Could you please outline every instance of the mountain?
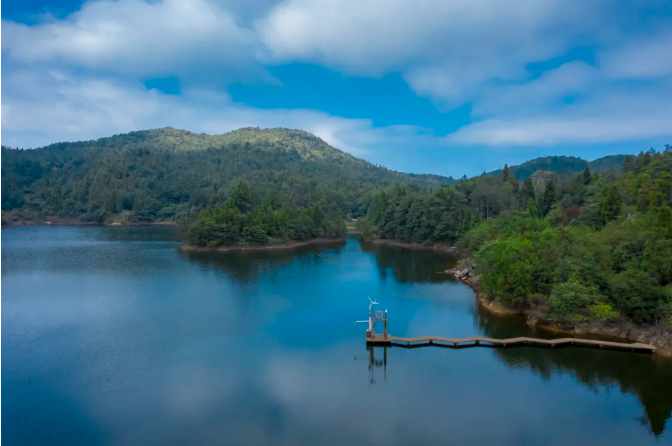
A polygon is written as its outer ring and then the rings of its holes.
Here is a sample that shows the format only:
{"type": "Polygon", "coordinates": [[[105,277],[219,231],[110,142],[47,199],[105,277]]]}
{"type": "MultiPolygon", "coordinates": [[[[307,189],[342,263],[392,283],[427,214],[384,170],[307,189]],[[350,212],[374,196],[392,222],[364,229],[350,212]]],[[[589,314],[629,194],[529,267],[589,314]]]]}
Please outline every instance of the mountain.
{"type": "MultiPolygon", "coordinates": [[[[625,160],[626,155],[610,155],[590,162],[577,157],[565,156],[540,157],[526,162],[519,165],[509,166],[509,168],[516,176],[517,180],[523,180],[530,177],[537,171],[547,171],[555,173],[561,176],[565,176],[575,174],[584,171],[587,166],[592,172],[603,173],[609,170],[620,170],[625,160]]],[[[488,173],[491,175],[501,176],[501,169],[488,173]]]]}
{"type": "Polygon", "coordinates": [[[262,196],[272,189],[281,199],[296,206],[327,205],[337,208],[345,215],[359,216],[364,196],[374,188],[394,183],[404,183],[421,187],[434,187],[455,183],[452,178],[433,175],[415,175],[393,171],[342,152],[310,133],[300,130],[245,128],[221,135],[200,134],[172,128],[163,128],[128,133],[91,141],[58,143],[32,150],[2,148],[2,203],[3,217],[16,221],[42,221],[49,220],[104,222],[128,217],[141,221],[172,220],[226,200],[235,185],[244,180],[250,184],[256,196],[262,196]]]}
{"type": "Polygon", "coordinates": [[[627,155],[610,155],[597,159],[593,161],[589,162],[589,167],[591,171],[600,173],[604,173],[610,170],[620,171],[626,159],[627,155]]]}

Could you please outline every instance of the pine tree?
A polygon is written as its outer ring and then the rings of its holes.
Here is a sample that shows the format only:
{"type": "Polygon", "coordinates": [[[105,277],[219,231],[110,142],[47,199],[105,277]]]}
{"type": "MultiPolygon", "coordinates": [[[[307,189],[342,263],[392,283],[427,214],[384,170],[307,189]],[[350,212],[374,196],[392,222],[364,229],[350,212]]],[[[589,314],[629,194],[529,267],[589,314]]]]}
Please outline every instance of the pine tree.
{"type": "Polygon", "coordinates": [[[238,209],[241,214],[245,214],[252,210],[253,206],[252,197],[252,192],[247,182],[241,181],[237,186],[232,196],[233,202],[238,209]]]}
{"type": "Polygon", "coordinates": [[[505,164],[501,174],[503,182],[509,182],[511,173],[509,168],[508,165],[509,164],[505,164]]]}
{"type": "Polygon", "coordinates": [[[535,195],[534,186],[533,182],[531,178],[524,179],[523,185],[521,191],[521,197],[522,201],[521,204],[522,208],[528,208],[528,202],[535,200],[535,195]]]}
{"type": "Polygon", "coordinates": [[[617,184],[613,184],[604,187],[601,193],[599,202],[600,210],[600,216],[605,224],[615,219],[620,213],[623,200],[620,191],[620,186],[617,184]]]}
{"type": "Polygon", "coordinates": [[[542,205],[542,212],[544,217],[548,213],[556,202],[555,191],[555,183],[552,179],[548,181],[544,194],[542,205]]]}
{"type": "Polygon", "coordinates": [[[651,178],[648,174],[640,174],[637,178],[637,183],[638,188],[637,195],[637,207],[638,211],[643,212],[647,211],[650,207],[652,200],[653,190],[653,186],[651,178]]]}
{"type": "Polygon", "coordinates": [[[592,176],[590,170],[588,166],[587,165],[583,173],[583,179],[584,185],[589,185],[592,180],[592,176]]]}

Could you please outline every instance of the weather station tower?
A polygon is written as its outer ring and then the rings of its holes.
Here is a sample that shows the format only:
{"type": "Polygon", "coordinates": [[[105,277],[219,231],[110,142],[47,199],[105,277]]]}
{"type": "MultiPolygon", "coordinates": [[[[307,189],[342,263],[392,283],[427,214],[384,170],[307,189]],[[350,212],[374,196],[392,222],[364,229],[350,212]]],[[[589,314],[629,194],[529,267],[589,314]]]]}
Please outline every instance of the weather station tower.
{"type": "Polygon", "coordinates": [[[367,341],[373,339],[375,334],[375,322],[383,322],[383,339],[388,339],[387,330],[387,308],[384,312],[380,311],[373,312],[373,305],[378,305],[378,302],[374,301],[369,297],[370,304],[369,305],[369,316],[368,320],[355,321],[355,323],[368,323],[369,327],[366,333],[366,337],[367,341]]]}

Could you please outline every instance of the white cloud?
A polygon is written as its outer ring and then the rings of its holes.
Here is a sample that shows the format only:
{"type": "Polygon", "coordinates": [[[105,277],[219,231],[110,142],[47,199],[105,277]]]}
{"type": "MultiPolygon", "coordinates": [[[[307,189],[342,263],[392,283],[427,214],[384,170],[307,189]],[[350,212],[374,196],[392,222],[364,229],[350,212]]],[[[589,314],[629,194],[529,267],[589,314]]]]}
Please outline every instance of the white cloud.
{"type": "Polygon", "coordinates": [[[316,134],[334,146],[356,154],[385,147],[437,147],[450,144],[475,145],[531,145],[621,141],[672,134],[664,123],[670,116],[665,97],[672,84],[672,38],[665,18],[650,26],[638,14],[658,0],[621,4],[617,8],[609,0],[422,0],[414,3],[404,0],[287,0],[275,3],[271,0],[89,0],[77,11],[61,19],[45,16],[33,26],[2,20],[3,79],[2,124],[4,143],[34,146],[61,140],[85,139],[150,127],[171,126],[216,134],[242,126],[280,126],[302,128],[316,134]],[[433,130],[409,126],[374,128],[370,120],[340,118],[315,110],[262,110],[231,102],[223,87],[239,81],[271,80],[263,64],[280,64],[293,61],[314,62],[352,74],[379,76],[392,72],[399,73],[417,94],[430,98],[443,110],[469,103],[473,122],[442,139],[433,135],[433,130]],[[174,97],[144,88],[138,79],[178,75],[184,94],[174,97]],[[576,46],[594,48],[595,63],[572,62],[567,53],[576,46]],[[531,64],[556,59],[543,71],[529,69],[531,64]]]}
{"type": "Polygon", "coordinates": [[[672,42],[668,36],[656,34],[629,44],[617,46],[597,54],[597,62],[594,66],[583,62],[571,62],[543,73],[539,78],[529,81],[486,86],[472,97],[472,122],[446,137],[447,143],[463,145],[518,146],[578,144],[591,144],[638,141],[672,136],[672,104],[669,100],[672,95],[672,61],[669,49],[672,42]]]}
{"type": "Polygon", "coordinates": [[[650,35],[643,39],[637,39],[622,46],[613,48],[600,55],[599,61],[608,75],[615,78],[633,78],[648,79],[672,74],[672,32],[667,30],[650,35]]]}
{"type": "Polygon", "coordinates": [[[233,102],[224,94],[200,90],[187,90],[182,96],[168,95],[155,90],[148,90],[138,82],[119,83],[96,78],[80,77],[56,71],[46,72],[24,71],[3,74],[3,89],[2,122],[3,144],[22,147],[39,147],[53,142],[87,140],[135,130],[168,126],[213,134],[219,134],[242,127],[252,126],[266,128],[276,127],[299,128],[314,133],[335,147],[356,155],[362,155],[369,150],[385,146],[422,140],[435,144],[441,139],[427,134],[425,129],[401,126],[373,128],[371,121],[362,119],[347,119],[312,110],[259,109],[233,102]]]}
{"type": "Polygon", "coordinates": [[[547,112],[549,108],[557,108],[564,97],[570,97],[587,93],[594,89],[600,80],[599,70],[583,62],[571,62],[563,65],[554,70],[550,70],[544,73],[538,78],[525,82],[511,83],[495,86],[491,85],[485,86],[472,98],[472,117],[479,118],[504,114],[508,117],[541,112],[547,112]]]}
{"type": "Polygon", "coordinates": [[[549,109],[541,114],[527,114],[514,118],[491,118],[462,127],[446,137],[448,143],[462,145],[519,146],[536,145],[551,145],[584,143],[588,144],[635,141],[672,135],[672,104],[668,99],[672,94],[672,88],[646,90],[627,93],[619,93],[608,91],[598,94],[583,102],[572,104],[555,111],[549,109]]]}
{"type": "Polygon", "coordinates": [[[116,1],[103,0],[85,2],[81,9],[61,20],[45,17],[41,23],[30,26],[6,20],[2,22],[2,51],[12,60],[27,63],[64,63],[92,69],[142,76],[171,75],[202,70],[208,67],[226,67],[228,73],[247,70],[256,63],[256,57],[261,50],[253,33],[238,25],[236,18],[225,9],[207,0],[166,0],[151,3],[140,0],[124,0],[116,1]]]}
{"type": "Polygon", "coordinates": [[[589,3],[572,0],[567,1],[551,0],[541,2],[534,0],[427,0],[420,2],[392,0],[383,3],[375,0],[324,1],[290,0],[278,5],[265,20],[258,22],[257,28],[276,60],[308,59],[356,73],[376,75],[391,71],[401,71],[413,89],[426,96],[452,100],[466,100],[479,85],[493,79],[514,79],[524,75],[525,64],[561,54],[579,33],[595,22],[591,13],[598,2],[589,3]]]}

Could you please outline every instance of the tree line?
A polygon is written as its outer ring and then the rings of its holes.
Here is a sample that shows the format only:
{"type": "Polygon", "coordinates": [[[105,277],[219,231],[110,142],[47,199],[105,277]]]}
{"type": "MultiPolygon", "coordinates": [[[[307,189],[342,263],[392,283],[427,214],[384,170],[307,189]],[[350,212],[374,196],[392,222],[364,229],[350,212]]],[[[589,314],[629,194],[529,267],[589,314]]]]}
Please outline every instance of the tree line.
{"type": "Polygon", "coordinates": [[[344,215],[360,216],[365,213],[366,195],[379,187],[394,183],[417,184],[424,187],[453,183],[452,178],[430,175],[405,174],[374,165],[333,148],[318,138],[306,132],[284,129],[242,129],[223,135],[207,135],[166,128],[128,133],[92,141],[54,144],[46,147],[30,150],[2,147],[2,206],[3,224],[23,220],[43,222],[48,219],[59,219],[71,222],[87,222],[108,223],[116,221],[146,222],[194,219],[201,210],[225,202],[238,182],[244,181],[260,195],[274,188],[281,200],[296,208],[316,206],[337,208],[344,215]]]}
{"type": "Polygon", "coordinates": [[[262,197],[254,194],[247,182],[239,182],[232,195],[224,203],[202,210],[195,221],[184,223],[181,228],[184,242],[192,245],[208,247],[225,246],[244,246],[248,245],[259,246],[284,243],[291,241],[302,241],[321,238],[332,239],[343,238],[346,234],[346,224],[342,213],[334,209],[329,210],[317,205],[299,208],[291,206],[286,202],[281,202],[275,189],[270,189],[266,195],[262,197]]]}
{"type": "Polygon", "coordinates": [[[408,186],[396,185],[382,189],[373,197],[366,216],[356,222],[364,238],[378,238],[413,243],[461,245],[473,251],[481,290],[486,297],[514,306],[525,307],[547,320],[570,326],[580,322],[628,320],[637,323],[672,325],[672,151],[668,145],[664,152],[649,151],[626,157],[620,170],[599,175],[586,168],[583,173],[562,177],[541,170],[520,183],[507,166],[496,176],[486,175],[462,181],[454,185],[429,191],[408,186]]]}

